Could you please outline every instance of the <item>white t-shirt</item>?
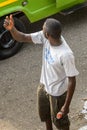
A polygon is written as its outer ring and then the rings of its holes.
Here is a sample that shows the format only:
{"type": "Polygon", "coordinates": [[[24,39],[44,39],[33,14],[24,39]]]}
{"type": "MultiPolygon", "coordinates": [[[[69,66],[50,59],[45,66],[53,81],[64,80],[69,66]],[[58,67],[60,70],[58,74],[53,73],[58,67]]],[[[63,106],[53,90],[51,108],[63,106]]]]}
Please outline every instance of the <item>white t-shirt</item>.
{"type": "Polygon", "coordinates": [[[45,85],[45,89],[49,94],[54,96],[58,96],[62,95],[66,90],[67,92],[68,84],[68,77],[72,77],[78,75],[78,72],[75,66],[74,60],[74,56],[72,51],[68,45],[67,44],[63,37],[61,35],[62,43],[62,44],[58,46],[54,46],[50,45],[50,43],[44,36],[43,31],[39,31],[41,32],[32,33],[31,36],[32,40],[35,44],[39,43],[37,44],[43,44],[43,49],[42,64],[42,68],[40,82],[44,84],[45,85]]]}

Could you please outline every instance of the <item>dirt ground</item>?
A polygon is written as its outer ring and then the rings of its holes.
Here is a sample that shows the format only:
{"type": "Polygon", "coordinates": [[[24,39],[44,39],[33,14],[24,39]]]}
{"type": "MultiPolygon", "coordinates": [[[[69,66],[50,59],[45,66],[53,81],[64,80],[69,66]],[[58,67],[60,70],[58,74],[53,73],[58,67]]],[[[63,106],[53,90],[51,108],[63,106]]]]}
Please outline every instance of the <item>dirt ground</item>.
{"type": "MultiPolygon", "coordinates": [[[[45,130],[45,124],[40,121],[37,110],[37,103],[36,92],[39,81],[41,69],[42,48],[43,47],[39,45],[35,45],[31,44],[25,44],[19,53],[15,55],[15,56],[5,60],[1,61],[0,62],[0,130],[45,130]]],[[[63,26],[63,35],[75,54],[76,60],[76,65],[78,70],[80,74],[77,78],[77,83],[76,88],[70,108],[70,112],[69,116],[71,121],[71,130],[77,130],[81,127],[85,125],[87,125],[87,120],[81,115],[81,111],[83,107],[84,102],[82,100],[83,98],[87,98],[87,8],[86,8],[67,16],[63,16],[59,15],[51,16],[54,17],[60,20],[63,26]]],[[[23,18],[24,23],[27,25],[27,33],[35,31],[40,30],[42,25],[43,21],[34,25],[29,25],[27,18],[23,18]]],[[[56,130],[55,126],[53,126],[55,130],[56,130]]]]}

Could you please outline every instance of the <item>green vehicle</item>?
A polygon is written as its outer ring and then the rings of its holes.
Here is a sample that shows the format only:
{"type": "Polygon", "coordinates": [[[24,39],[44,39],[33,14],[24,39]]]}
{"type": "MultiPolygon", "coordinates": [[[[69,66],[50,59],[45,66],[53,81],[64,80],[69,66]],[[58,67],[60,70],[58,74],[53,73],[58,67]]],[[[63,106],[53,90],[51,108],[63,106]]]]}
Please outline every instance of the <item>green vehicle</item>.
{"type": "Polygon", "coordinates": [[[3,22],[6,15],[13,14],[15,17],[15,24],[16,28],[20,31],[25,32],[25,27],[23,23],[20,19],[21,16],[26,15],[27,18],[29,19],[30,23],[33,23],[47,17],[52,15],[58,13],[62,12],[63,14],[67,14],[71,13],[76,10],[85,6],[87,6],[87,0],[0,0],[0,59],[4,59],[9,57],[12,56],[18,52],[21,47],[23,43],[19,43],[13,39],[9,32],[10,31],[5,30],[3,26],[3,22]]]}

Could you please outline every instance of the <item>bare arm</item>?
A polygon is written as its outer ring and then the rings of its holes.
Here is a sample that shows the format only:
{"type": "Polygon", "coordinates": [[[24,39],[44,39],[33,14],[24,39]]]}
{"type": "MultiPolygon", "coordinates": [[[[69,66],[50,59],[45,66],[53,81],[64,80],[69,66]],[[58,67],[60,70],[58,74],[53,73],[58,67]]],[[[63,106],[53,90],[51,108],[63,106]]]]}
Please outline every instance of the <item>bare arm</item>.
{"type": "Polygon", "coordinates": [[[32,40],[30,34],[26,34],[21,32],[16,29],[14,25],[14,21],[12,15],[8,16],[10,17],[7,16],[4,22],[4,25],[3,25],[5,28],[6,30],[7,28],[8,32],[9,30],[12,36],[16,41],[23,42],[32,42],[32,40]]]}
{"type": "Polygon", "coordinates": [[[76,78],[74,77],[68,77],[68,79],[69,81],[67,94],[65,102],[62,108],[61,107],[61,111],[62,111],[64,115],[68,113],[69,111],[69,107],[73,96],[76,84],[76,78]]]}
{"type": "Polygon", "coordinates": [[[31,38],[30,34],[26,34],[19,31],[14,27],[13,27],[11,31],[10,29],[10,32],[12,36],[16,41],[23,42],[33,42],[31,38]]]}

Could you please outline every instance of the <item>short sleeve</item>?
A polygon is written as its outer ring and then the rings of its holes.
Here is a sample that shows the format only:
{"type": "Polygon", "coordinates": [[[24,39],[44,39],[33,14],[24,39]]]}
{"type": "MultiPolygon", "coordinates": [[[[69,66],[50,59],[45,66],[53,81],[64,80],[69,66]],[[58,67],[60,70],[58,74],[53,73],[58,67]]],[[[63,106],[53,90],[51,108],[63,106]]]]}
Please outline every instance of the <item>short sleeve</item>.
{"type": "Polygon", "coordinates": [[[38,44],[42,44],[43,42],[43,37],[44,39],[43,32],[41,31],[33,33],[30,34],[32,39],[33,43],[38,44]]]}
{"type": "Polygon", "coordinates": [[[67,77],[71,77],[75,76],[79,74],[78,70],[76,68],[75,63],[75,59],[73,53],[68,53],[70,54],[65,54],[62,58],[62,63],[64,67],[65,72],[67,77]]]}

